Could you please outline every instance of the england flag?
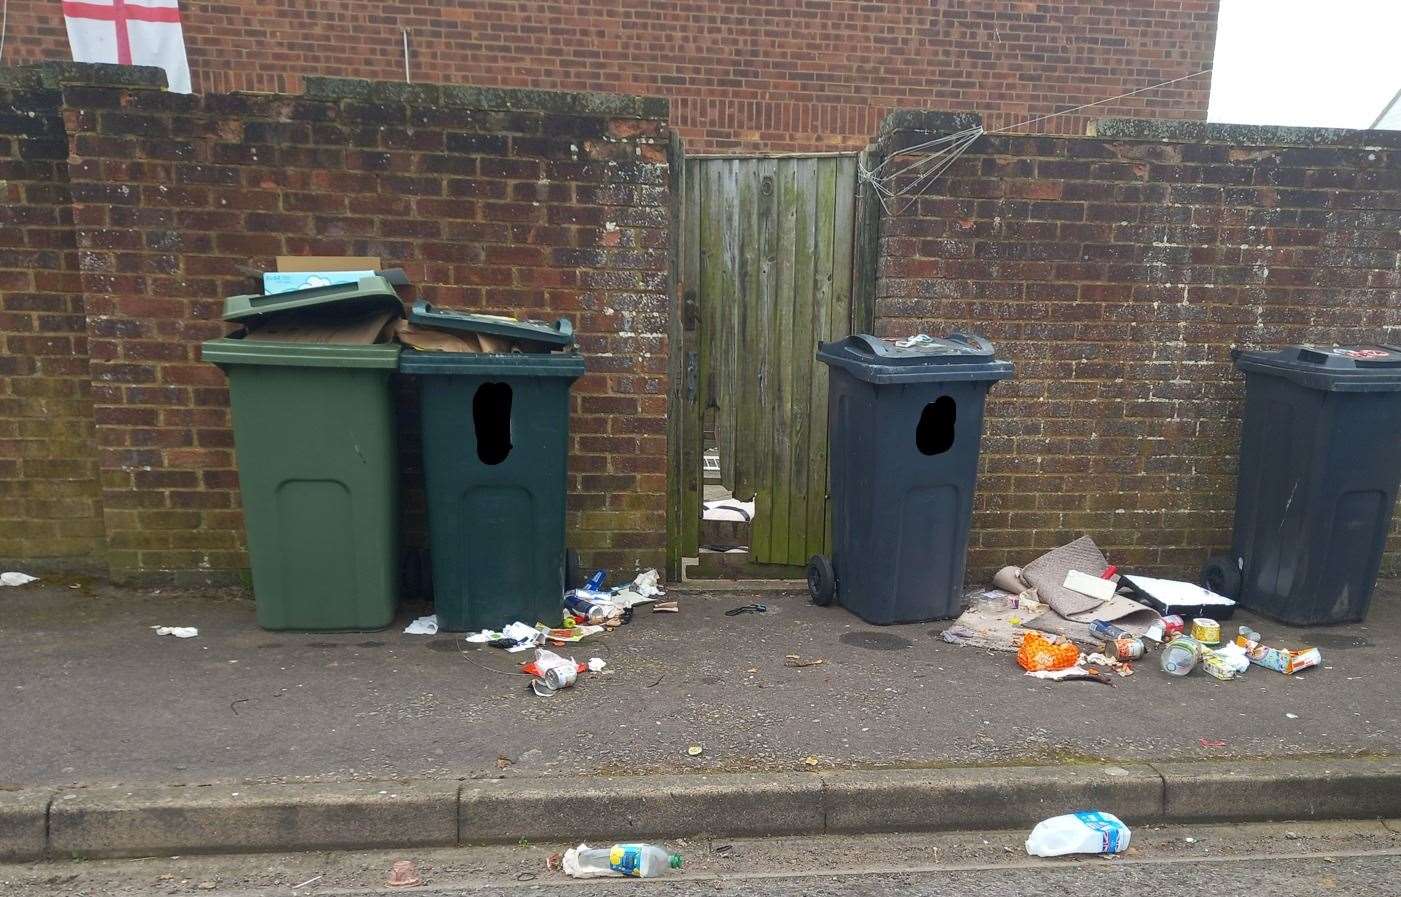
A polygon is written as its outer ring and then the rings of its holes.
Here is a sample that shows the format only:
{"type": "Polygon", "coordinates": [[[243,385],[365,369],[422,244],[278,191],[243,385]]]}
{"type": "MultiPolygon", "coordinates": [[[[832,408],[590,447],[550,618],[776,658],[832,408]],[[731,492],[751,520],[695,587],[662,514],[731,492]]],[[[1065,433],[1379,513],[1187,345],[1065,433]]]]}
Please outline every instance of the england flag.
{"type": "Polygon", "coordinates": [[[166,70],[170,91],[191,93],[191,83],[181,24],[178,0],[61,0],[74,61],[156,66],[166,70]]]}

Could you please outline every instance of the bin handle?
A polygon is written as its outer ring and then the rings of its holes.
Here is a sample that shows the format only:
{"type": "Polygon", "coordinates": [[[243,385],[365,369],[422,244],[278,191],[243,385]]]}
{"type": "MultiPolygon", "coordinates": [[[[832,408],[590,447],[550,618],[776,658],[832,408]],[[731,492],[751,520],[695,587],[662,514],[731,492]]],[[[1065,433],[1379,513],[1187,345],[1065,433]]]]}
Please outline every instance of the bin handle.
{"type": "MultiPolygon", "coordinates": [[[[850,338],[857,343],[864,344],[864,350],[869,354],[879,357],[884,357],[890,354],[889,346],[883,339],[867,334],[854,334],[850,338]]],[[[857,345],[852,348],[861,348],[861,345],[857,345]]]]}
{"type": "Polygon", "coordinates": [[[995,350],[991,342],[981,335],[959,331],[955,331],[949,335],[949,339],[955,340],[987,354],[993,354],[995,350]]]}
{"type": "Polygon", "coordinates": [[[556,323],[556,330],[563,336],[573,339],[574,331],[571,320],[567,318],[559,318],[556,323]]]}

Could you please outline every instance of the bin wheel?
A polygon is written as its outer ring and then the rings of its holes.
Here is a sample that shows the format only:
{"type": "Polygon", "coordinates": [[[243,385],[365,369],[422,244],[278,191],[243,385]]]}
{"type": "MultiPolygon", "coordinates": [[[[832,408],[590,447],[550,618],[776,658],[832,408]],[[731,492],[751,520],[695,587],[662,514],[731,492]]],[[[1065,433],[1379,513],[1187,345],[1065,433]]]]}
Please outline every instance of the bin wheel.
{"type": "Polygon", "coordinates": [[[1212,557],[1203,565],[1200,575],[1201,584],[1206,588],[1224,597],[1235,599],[1240,591],[1242,583],[1242,576],[1232,557],[1225,555],[1217,555],[1212,557]]]}
{"type": "Polygon", "coordinates": [[[579,557],[576,551],[572,549],[566,549],[564,574],[565,590],[571,590],[581,587],[584,583],[579,557]]]}
{"type": "Polygon", "coordinates": [[[813,603],[819,606],[828,606],[832,601],[836,592],[836,580],[832,564],[827,557],[820,555],[815,555],[809,560],[806,571],[807,582],[813,603]]]}

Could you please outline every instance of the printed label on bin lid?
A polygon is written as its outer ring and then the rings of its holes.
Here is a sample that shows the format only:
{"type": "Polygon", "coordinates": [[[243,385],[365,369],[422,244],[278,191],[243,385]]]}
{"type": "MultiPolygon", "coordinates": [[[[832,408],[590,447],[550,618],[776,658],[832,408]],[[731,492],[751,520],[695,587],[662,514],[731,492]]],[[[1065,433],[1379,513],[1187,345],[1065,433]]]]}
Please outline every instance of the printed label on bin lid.
{"type": "Polygon", "coordinates": [[[1401,350],[1383,345],[1372,344],[1368,345],[1334,346],[1317,346],[1307,345],[1286,348],[1275,354],[1279,358],[1311,363],[1334,368],[1352,367],[1360,369],[1401,366],[1401,350]]]}
{"type": "Polygon", "coordinates": [[[1384,348],[1372,347],[1344,347],[1340,346],[1331,348],[1331,353],[1349,358],[1361,360],[1371,360],[1388,359],[1393,357],[1397,354],[1384,348]]]}

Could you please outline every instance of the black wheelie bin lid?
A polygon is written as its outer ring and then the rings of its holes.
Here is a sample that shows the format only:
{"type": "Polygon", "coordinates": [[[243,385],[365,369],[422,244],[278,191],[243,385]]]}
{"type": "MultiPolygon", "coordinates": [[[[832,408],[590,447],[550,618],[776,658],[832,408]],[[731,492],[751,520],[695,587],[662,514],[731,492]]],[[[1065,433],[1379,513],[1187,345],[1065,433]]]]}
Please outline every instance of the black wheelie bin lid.
{"type": "Polygon", "coordinates": [[[409,316],[410,323],[436,329],[486,334],[516,341],[537,342],[553,348],[564,348],[574,345],[573,324],[567,318],[561,318],[553,325],[536,321],[525,321],[488,315],[470,313],[451,309],[436,308],[424,300],[418,300],[413,306],[409,316]]]}
{"type": "Polygon", "coordinates": [[[1013,376],[1013,363],[995,357],[995,349],[989,341],[978,335],[955,332],[944,338],[928,338],[903,349],[890,341],[867,334],[856,334],[831,343],[819,343],[817,359],[831,366],[842,368],[857,379],[876,384],[893,384],[940,381],[996,381],[1013,376]]]}
{"type": "Polygon", "coordinates": [[[1245,372],[1271,374],[1317,390],[1335,392],[1386,392],[1401,391],[1401,348],[1385,345],[1320,346],[1293,345],[1274,350],[1232,350],[1232,356],[1238,368],[1245,372]]]}
{"type": "Polygon", "coordinates": [[[418,300],[409,314],[410,323],[428,328],[491,335],[515,342],[533,343],[554,351],[478,353],[405,350],[400,357],[399,370],[404,373],[420,375],[497,375],[523,377],[562,377],[575,379],[585,374],[585,365],[575,346],[572,323],[562,317],[554,325],[535,321],[526,321],[438,308],[423,300],[418,300]]]}

